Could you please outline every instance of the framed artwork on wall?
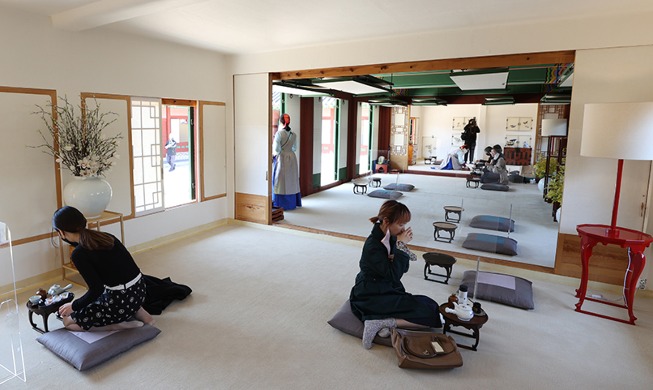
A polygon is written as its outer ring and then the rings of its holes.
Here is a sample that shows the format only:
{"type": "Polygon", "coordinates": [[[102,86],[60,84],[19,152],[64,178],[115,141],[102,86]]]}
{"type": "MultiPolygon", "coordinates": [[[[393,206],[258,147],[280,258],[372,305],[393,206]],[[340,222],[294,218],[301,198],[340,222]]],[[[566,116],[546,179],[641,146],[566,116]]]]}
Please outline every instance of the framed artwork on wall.
{"type": "Polygon", "coordinates": [[[461,131],[464,130],[465,125],[467,124],[472,117],[453,117],[452,131],[453,130],[457,130],[461,131]]]}
{"type": "Polygon", "coordinates": [[[529,117],[506,117],[506,131],[528,131],[532,130],[533,122],[533,118],[529,117]]]}

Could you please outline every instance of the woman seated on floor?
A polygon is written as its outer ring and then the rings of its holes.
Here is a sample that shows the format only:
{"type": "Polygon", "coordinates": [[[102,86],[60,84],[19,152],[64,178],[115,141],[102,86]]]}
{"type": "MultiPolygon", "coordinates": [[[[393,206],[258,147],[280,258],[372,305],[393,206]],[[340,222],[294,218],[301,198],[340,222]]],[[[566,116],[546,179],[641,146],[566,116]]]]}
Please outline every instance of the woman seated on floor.
{"type": "Polygon", "coordinates": [[[389,337],[391,328],[421,328],[432,327],[437,328],[442,326],[437,303],[429,297],[407,293],[400,279],[409,270],[409,260],[416,261],[416,256],[406,247],[413,237],[412,228],[405,226],[411,219],[410,211],[405,205],[394,200],[389,200],[382,205],[377,216],[370,218],[374,226],[364,245],[359,263],[360,269],[350,295],[351,311],[364,323],[363,346],[369,349],[375,336],[389,337]]]}
{"type": "Polygon", "coordinates": [[[442,162],[440,166],[440,170],[461,170],[466,169],[465,164],[465,157],[468,151],[468,145],[464,144],[457,148],[453,149],[442,162]]]}
{"type": "Polygon", "coordinates": [[[501,146],[497,144],[492,147],[491,154],[492,159],[490,163],[488,163],[484,172],[481,177],[481,183],[498,183],[507,185],[509,181],[508,177],[508,173],[505,160],[503,156],[501,146]]]}
{"type": "Polygon", "coordinates": [[[117,330],[141,326],[145,323],[153,324],[154,320],[142,306],[146,293],[146,287],[139,268],[128,251],[120,241],[112,235],[87,228],[87,221],[83,214],[74,207],[65,206],[54,212],[53,225],[62,240],[75,247],[70,258],[88,286],[88,291],[81,297],[60,307],[59,312],[67,329],[77,331],[117,330]]]}

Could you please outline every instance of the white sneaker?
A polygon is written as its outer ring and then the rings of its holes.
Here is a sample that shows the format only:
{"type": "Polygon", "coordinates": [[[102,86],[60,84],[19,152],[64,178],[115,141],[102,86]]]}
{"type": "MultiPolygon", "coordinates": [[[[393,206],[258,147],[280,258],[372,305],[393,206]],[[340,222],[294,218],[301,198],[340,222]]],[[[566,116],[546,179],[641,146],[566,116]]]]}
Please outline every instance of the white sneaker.
{"type": "Polygon", "coordinates": [[[386,338],[390,337],[391,333],[389,328],[383,328],[377,333],[377,337],[378,336],[382,338],[386,338]]]}

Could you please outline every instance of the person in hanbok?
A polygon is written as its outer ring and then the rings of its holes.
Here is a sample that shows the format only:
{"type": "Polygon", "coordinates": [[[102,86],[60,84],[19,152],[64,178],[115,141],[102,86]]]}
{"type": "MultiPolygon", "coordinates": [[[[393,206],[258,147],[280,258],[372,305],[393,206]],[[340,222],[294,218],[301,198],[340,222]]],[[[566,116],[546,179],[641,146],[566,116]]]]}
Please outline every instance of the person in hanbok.
{"type": "Polygon", "coordinates": [[[465,158],[468,151],[468,147],[465,143],[459,147],[451,150],[445,158],[440,165],[440,170],[460,170],[465,169],[465,158]]]}
{"type": "Polygon", "coordinates": [[[285,113],[280,116],[280,123],[281,127],[275,135],[273,143],[273,176],[272,174],[273,193],[272,198],[274,207],[280,207],[286,210],[292,210],[301,206],[301,196],[299,182],[299,173],[297,157],[295,153],[297,136],[290,128],[290,116],[285,113]]]}

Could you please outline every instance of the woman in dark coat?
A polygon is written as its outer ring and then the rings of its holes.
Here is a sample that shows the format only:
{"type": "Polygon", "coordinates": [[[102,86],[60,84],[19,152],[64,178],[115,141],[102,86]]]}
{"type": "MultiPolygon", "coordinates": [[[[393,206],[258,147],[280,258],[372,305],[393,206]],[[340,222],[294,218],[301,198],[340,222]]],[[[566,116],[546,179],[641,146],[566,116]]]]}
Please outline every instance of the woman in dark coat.
{"type": "Polygon", "coordinates": [[[396,327],[408,328],[442,327],[437,303],[429,297],[407,293],[400,279],[409,270],[409,260],[416,260],[416,256],[407,248],[407,243],[412,240],[412,229],[406,226],[412,215],[404,204],[390,199],[383,204],[377,216],[370,219],[374,226],[364,245],[359,265],[360,269],[350,295],[351,310],[364,324],[363,346],[369,349],[376,334],[387,337],[388,331],[379,331],[396,327]]]}

